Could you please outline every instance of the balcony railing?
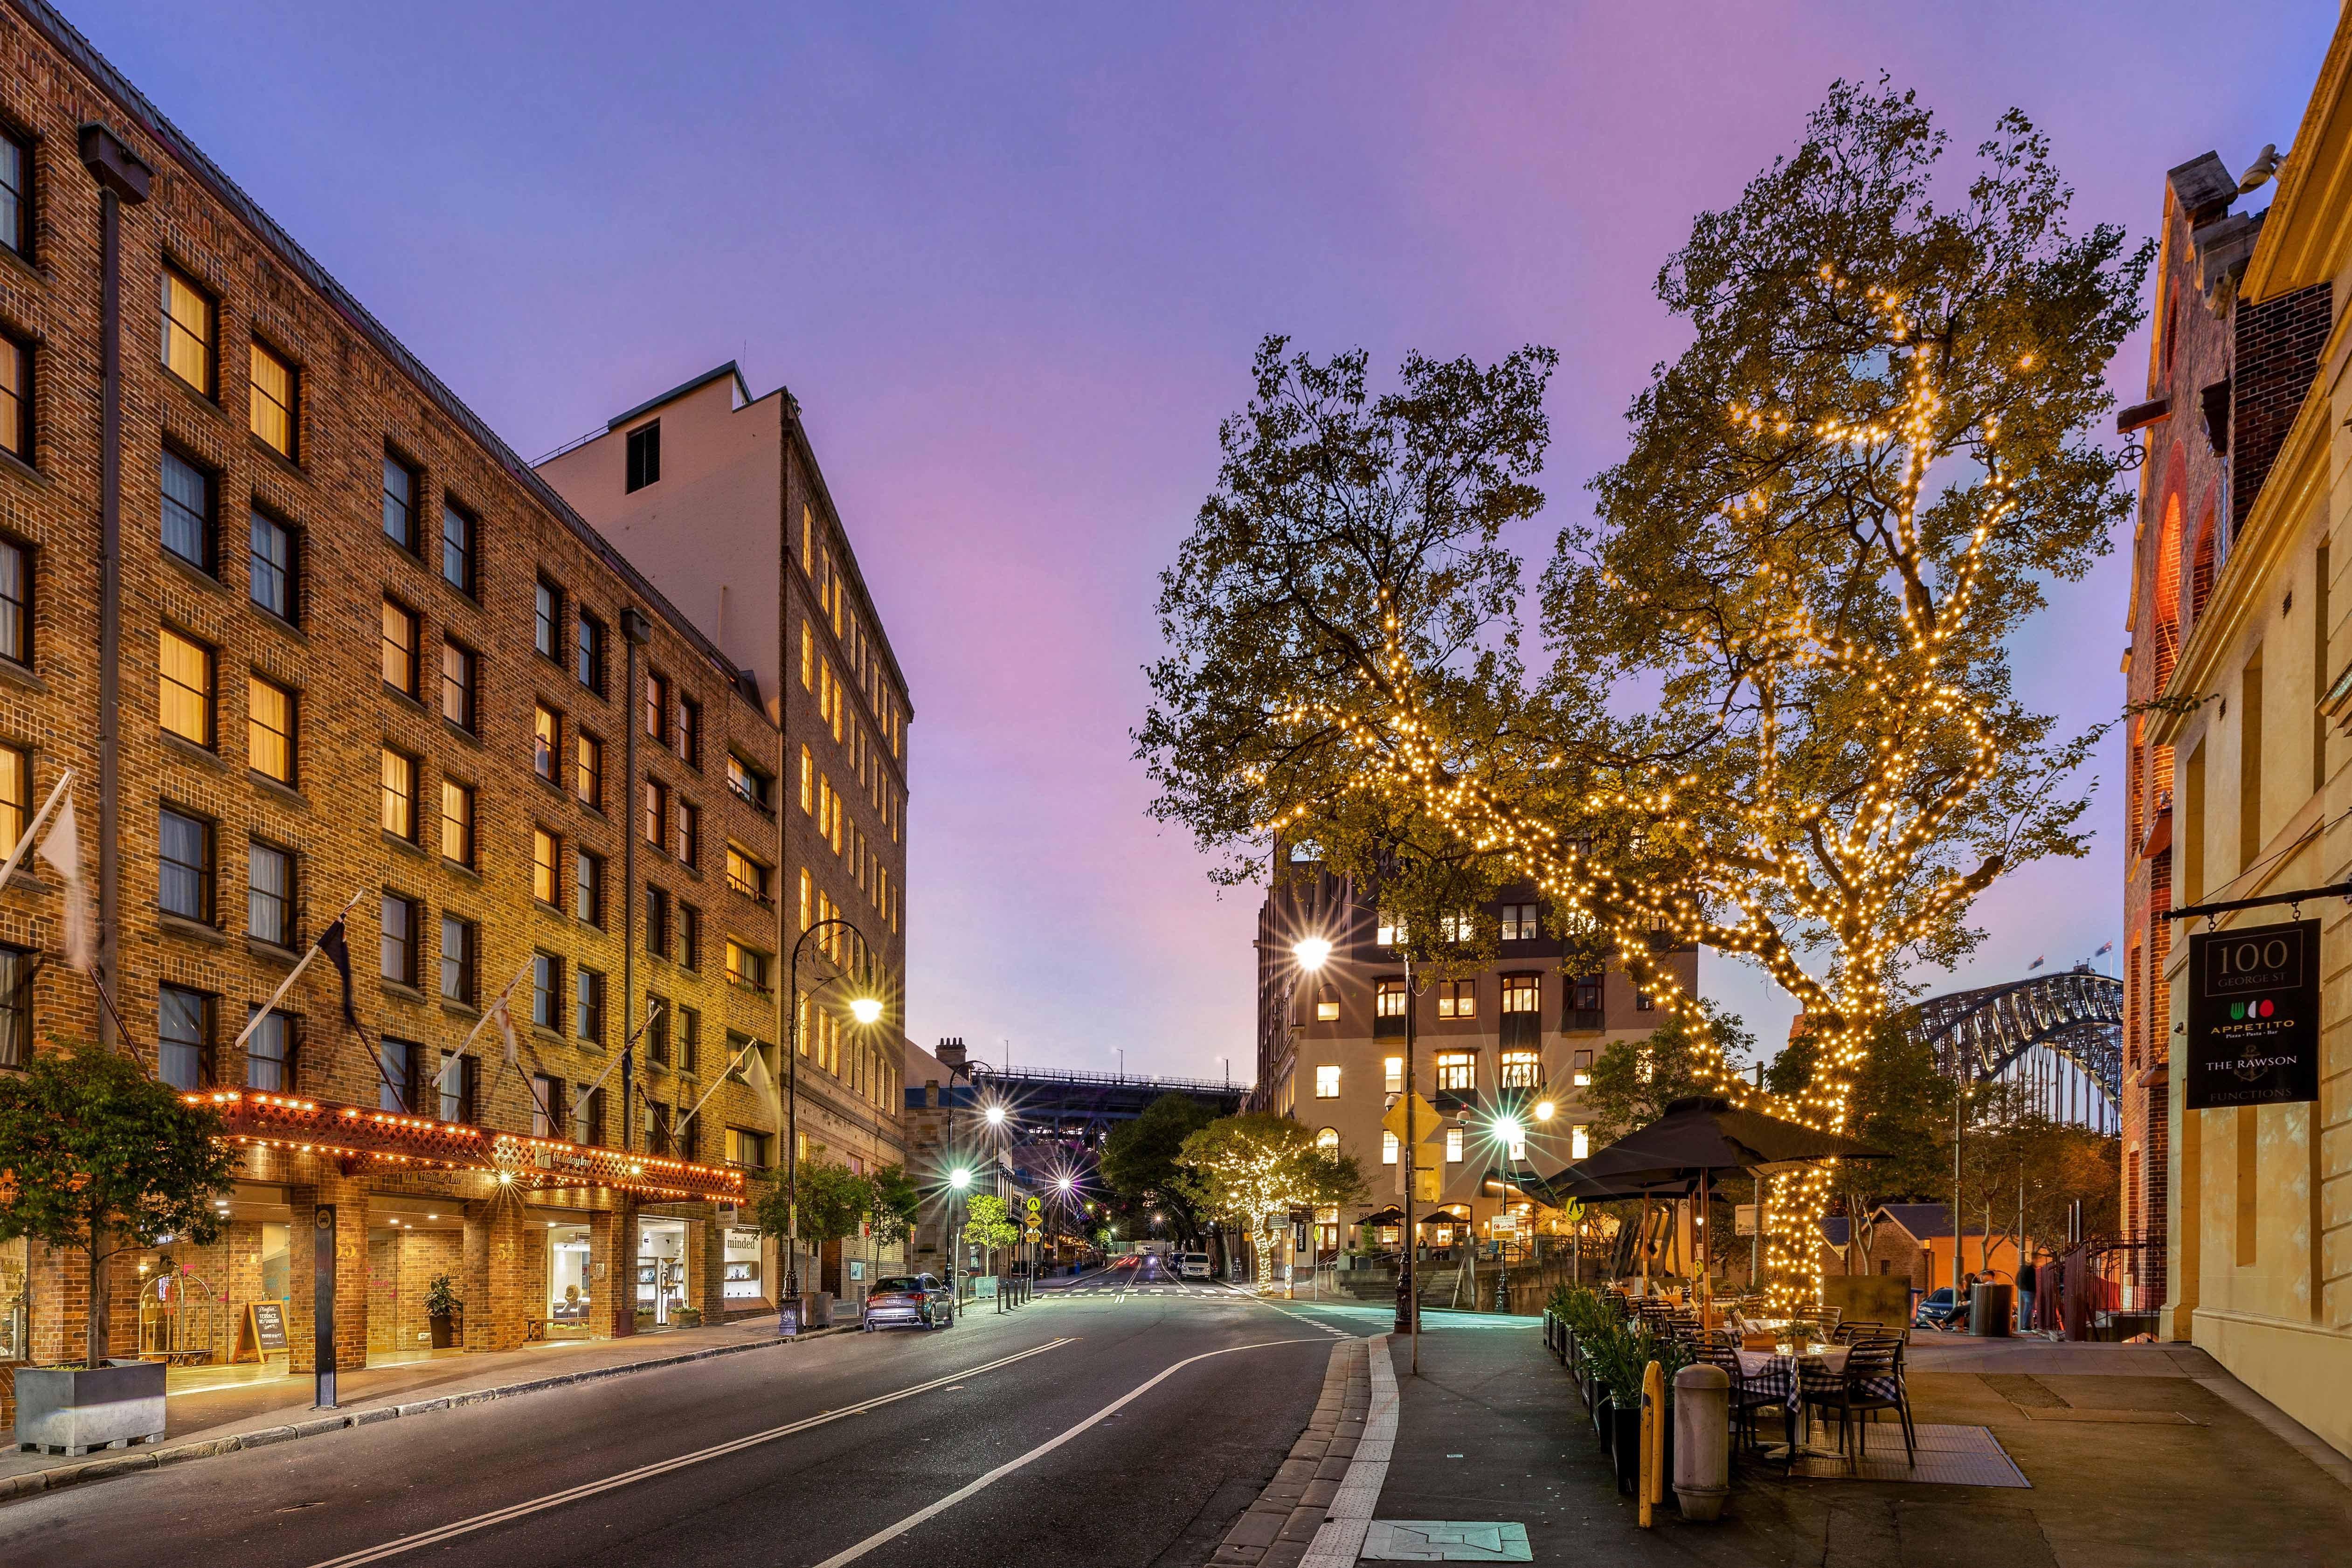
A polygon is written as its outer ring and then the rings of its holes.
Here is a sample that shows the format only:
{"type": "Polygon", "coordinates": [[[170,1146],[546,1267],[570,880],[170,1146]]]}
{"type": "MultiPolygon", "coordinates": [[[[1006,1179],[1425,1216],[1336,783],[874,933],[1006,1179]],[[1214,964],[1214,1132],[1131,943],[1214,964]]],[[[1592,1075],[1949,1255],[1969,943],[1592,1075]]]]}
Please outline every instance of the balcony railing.
{"type": "Polygon", "coordinates": [[[1562,1028],[1564,1032],[1576,1033],[1601,1032],[1605,1027],[1605,1010],[1598,1008],[1570,1008],[1564,1010],[1562,1028]]]}

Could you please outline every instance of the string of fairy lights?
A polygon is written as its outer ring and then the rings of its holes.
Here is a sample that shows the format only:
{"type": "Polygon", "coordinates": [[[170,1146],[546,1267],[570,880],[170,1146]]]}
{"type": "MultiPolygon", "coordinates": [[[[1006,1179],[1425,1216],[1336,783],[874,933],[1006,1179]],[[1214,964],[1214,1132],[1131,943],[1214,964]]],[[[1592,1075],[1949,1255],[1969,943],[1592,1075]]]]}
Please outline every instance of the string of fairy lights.
{"type": "MultiPolygon", "coordinates": [[[[1900,646],[1891,651],[1820,622],[1790,571],[1763,558],[1741,601],[1756,620],[1738,638],[1740,679],[1755,688],[1754,786],[1743,800],[1706,801],[1708,816],[1729,823],[1710,831],[1678,801],[1701,785],[1695,775],[1592,789],[1580,806],[1635,821],[1668,839],[1689,875],[1669,886],[1651,883],[1523,808],[1453,759],[1420,698],[1421,684],[1388,587],[1381,587],[1384,643],[1364,712],[1300,700],[1277,716],[1288,725],[1332,727],[1358,750],[1384,759],[1349,784],[1417,804],[1462,841],[1508,864],[1559,909],[1603,930],[1633,980],[1686,1028],[1712,1092],[1828,1133],[1846,1133],[1858,1077],[1886,1011],[1893,959],[1952,915],[1998,874],[1997,857],[1959,871],[1924,861],[2002,762],[2000,746],[1967,690],[1948,673],[1980,584],[1988,543],[2016,507],[1995,413],[1948,431],[1937,350],[1894,292],[1870,286],[1854,292],[1879,314],[1887,340],[1906,361],[1892,418],[1801,422],[1760,401],[1732,402],[1725,412],[1735,438],[1803,439],[1895,466],[1881,548],[1900,585],[1900,646]],[[1811,1081],[1787,1097],[1757,1087],[1722,1058],[1701,1003],[1657,960],[1656,934],[1753,959],[1803,1008],[1815,1056],[1811,1081]],[[1839,808],[1780,793],[1787,781],[1783,682],[1834,676],[1874,718],[1872,765],[1839,808]],[[1919,512],[1936,462],[1965,444],[1982,468],[1972,492],[1973,532],[1930,581],[1919,512]],[[1782,915],[1826,937],[1835,955],[1827,981],[1805,968],[1782,925],[1782,915]]],[[[1832,1197],[1833,1161],[1769,1177],[1768,1297],[1782,1306],[1818,1297],[1822,1270],[1813,1238],[1832,1197]]],[[[1774,519],[1780,497],[1760,486],[1726,499],[1718,510],[1736,529],[1774,519]]],[[[1723,625],[1691,612],[1679,628],[1696,645],[1727,643],[1723,625]]],[[[1291,805],[1258,830],[1284,832],[1328,807],[1321,800],[1291,805]]],[[[1833,293],[1853,288],[1832,265],[1819,274],[1833,293]]]]}

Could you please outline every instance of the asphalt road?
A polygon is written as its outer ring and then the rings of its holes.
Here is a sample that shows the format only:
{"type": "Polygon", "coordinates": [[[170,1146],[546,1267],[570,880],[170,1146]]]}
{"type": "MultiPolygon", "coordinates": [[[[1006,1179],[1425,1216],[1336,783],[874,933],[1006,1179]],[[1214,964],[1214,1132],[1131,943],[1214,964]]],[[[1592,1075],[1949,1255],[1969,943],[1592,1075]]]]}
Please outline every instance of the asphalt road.
{"type": "Polygon", "coordinates": [[[580,1568],[637,1563],[956,1568],[1201,1564],[1265,1484],[1309,1416],[1336,1338],[1375,1330],[1165,1275],[1153,1260],[1050,1288],[1017,1312],[970,1311],[947,1331],[849,1334],[361,1427],[39,1496],[0,1509],[0,1562],[52,1567],[211,1562],[253,1568],[356,1568],[363,1563],[580,1568]]]}

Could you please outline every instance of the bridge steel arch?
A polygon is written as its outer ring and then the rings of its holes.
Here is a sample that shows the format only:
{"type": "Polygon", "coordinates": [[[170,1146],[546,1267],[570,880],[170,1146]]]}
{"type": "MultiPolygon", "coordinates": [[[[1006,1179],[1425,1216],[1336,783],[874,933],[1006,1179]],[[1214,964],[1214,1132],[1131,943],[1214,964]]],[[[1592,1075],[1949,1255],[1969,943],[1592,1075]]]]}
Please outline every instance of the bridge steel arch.
{"type": "Polygon", "coordinates": [[[1906,1030],[1932,1047],[1940,1069],[1949,1074],[1965,1070],[1974,1082],[1996,1079],[2039,1046],[2074,1063],[2104,1094],[2111,1106],[2120,1106],[2124,988],[2122,980],[2083,968],[1927,998],[1903,1014],[1906,1030]]]}

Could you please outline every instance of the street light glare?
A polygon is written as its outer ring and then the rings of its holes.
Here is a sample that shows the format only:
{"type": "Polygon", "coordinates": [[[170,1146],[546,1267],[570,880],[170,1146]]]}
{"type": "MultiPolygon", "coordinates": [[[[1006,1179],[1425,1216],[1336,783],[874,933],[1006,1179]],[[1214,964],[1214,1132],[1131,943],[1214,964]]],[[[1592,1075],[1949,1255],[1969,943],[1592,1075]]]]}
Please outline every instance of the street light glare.
{"type": "Polygon", "coordinates": [[[1001,1105],[989,1105],[984,1112],[985,1120],[992,1125],[1000,1125],[1006,1120],[1006,1110],[1001,1105]]]}
{"type": "Polygon", "coordinates": [[[1535,1108],[1535,1115],[1538,1121],[1549,1121],[1555,1113],[1556,1108],[1552,1102],[1546,1100],[1538,1103],[1535,1108]]]}
{"type": "Polygon", "coordinates": [[[1333,949],[1330,940],[1318,936],[1309,936],[1299,940],[1293,946],[1294,956],[1302,968],[1310,971],[1319,970],[1328,960],[1333,949]]]}
{"type": "Polygon", "coordinates": [[[950,1186],[960,1190],[966,1188],[970,1186],[971,1178],[969,1169],[958,1168],[951,1171],[949,1177],[950,1186]]]}
{"type": "Polygon", "coordinates": [[[877,1021],[882,1012],[882,1004],[878,999],[871,997],[859,997],[850,1002],[850,1010],[854,1019],[861,1025],[871,1025],[877,1021]]]}
{"type": "Polygon", "coordinates": [[[1516,1145],[1524,1139],[1525,1130],[1517,1120],[1505,1118],[1496,1122],[1495,1130],[1496,1137],[1505,1143],[1516,1145]]]}
{"type": "Polygon", "coordinates": [[[1056,1186],[1059,1190],[1065,1193],[1070,1192],[1074,1185],[1073,1178],[1066,1175],[1056,1178],[1056,1186]]]}

